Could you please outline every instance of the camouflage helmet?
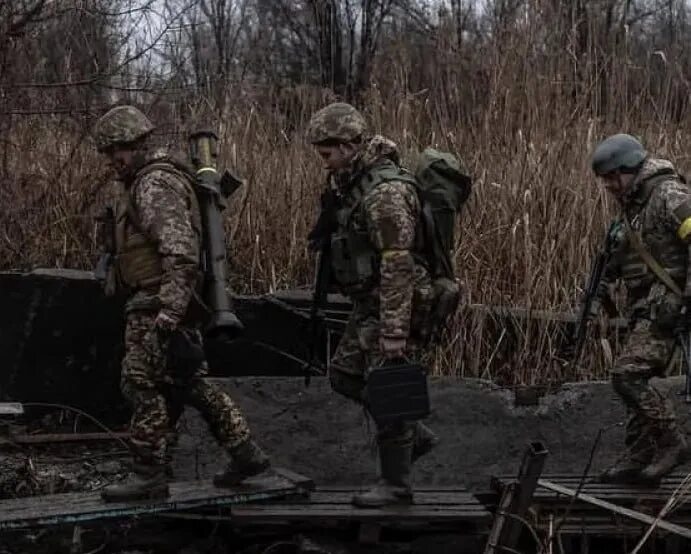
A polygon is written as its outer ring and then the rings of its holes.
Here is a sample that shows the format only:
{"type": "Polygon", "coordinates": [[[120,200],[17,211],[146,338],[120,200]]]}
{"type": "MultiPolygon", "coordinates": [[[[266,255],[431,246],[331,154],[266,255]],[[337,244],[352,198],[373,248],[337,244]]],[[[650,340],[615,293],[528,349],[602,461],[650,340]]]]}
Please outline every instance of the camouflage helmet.
{"type": "Polygon", "coordinates": [[[96,122],[93,133],[98,151],[102,152],[114,146],[122,145],[134,142],[150,134],[155,127],[145,114],[133,106],[126,105],[112,108],[96,122]]]}
{"type": "Polygon", "coordinates": [[[617,170],[628,169],[635,169],[644,161],[648,154],[641,143],[635,138],[628,134],[617,134],[609,137],[602,141],[596,148],[592,157],[592,169],[599,176],[603,176],[617,170]]]}
{"type": "Polygon", "coordinates": [[[316,112],[312,117],[309,123],[307,134],[308,141],[312,144],[317,144],[329,141],[333,141],[345,143],[351,142],[364,134],[367,126],[364,117],[355,107],[346,103],[332,103],[316,112]]]}

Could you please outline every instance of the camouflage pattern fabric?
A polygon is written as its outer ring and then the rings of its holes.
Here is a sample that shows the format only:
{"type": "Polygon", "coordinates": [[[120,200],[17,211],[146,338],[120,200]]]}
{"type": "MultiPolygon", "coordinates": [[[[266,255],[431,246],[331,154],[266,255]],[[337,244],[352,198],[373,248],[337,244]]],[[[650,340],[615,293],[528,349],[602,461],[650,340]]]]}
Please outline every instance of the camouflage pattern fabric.
{"type": "Polygon", "coordinates": [[[617,358],[612,373],[613,388],[623,401],[627,409],[628,417],[625,443],[634,458],[646,457],[670,431],[676,433],[678,430],[674,410],[670,400],[666,397],[650,383],[650,377],[663,376],[674,350],[675,342],[671,333],[658,329],[653,321],[639,318],[627,339],[621,354],[617,358]]]}
{"type": "Polygon", "coordinates": [[[331,104],[314,113],[308,126],[307,139],[312,144],[318,144],[327,141],[332,141],[346,143],[351,142],[360,137],[365,133],[367,125],[364,118],[359,111],[349,104],[340,102],[331,104]]]}
{"type": "MultiPolygon", "coordinates": [[[[132,194],[138,220],[136,226],[132,223],[132,232],[138,232],[137,225],[156,247],[161,260],[162,276],[160,287],[155,290],[142,290],[135,293],[128,303],[128,309],[152,308],[161,310],[178,323],[185,316],[197,283],[200,254],[200,237],[193,223],[189,195],[193,194],[186,183],[175,173],[157,169],[144,174],[131,185],[132,192],[128,189],[123,191],[123,202],[127,202],[127,195],[132,194]]],[[[165,156],[164,151],[156,151],[147,158],[147,163],[154,163],[165,156]]]]}
{"type": "Polygon", "coordinates": [[[208,423],[213,434],[224,448],[231,451],[251,437],[244,417],[229,395],[204,380],[207,366],[205,361],[184,370],[169,362],[168,350],[170,338],[159,335],[154,325],[157,314],[164,313],[178,323],[178,329],[200,346],[202,339],[195,322],[185,319],[197,283],[200,239],[192,224],[191,204],[187,200],[188,190],[177,173],[158,170],[142,173],[141,179],[125,184],[133,189],[139,224],[160,255],[163,272],[160,287],[135,291],[126,303],[127,318],[125,342],[125,355],[122,366],[122,391],[132,404],[131,439],[136,461],[141,464],[164,464],[167,459],[167,434],[176,423],[169,417],[178,418],[185,403],[195,407],[208,423]]]}
{"type": "Polygon", "coordinates": [[[132,106],[119,106],[110,110],[97,121],[93,131],[93,135],[98,151],[102,152],[114,146],[132,143],[148,135],[155,127],[151,121],[139,110],[132,106]]]}
{"type": "Polygon", "coordinates": [[[349,229],[368,237],[371,249],[376,253],[379,273],[373,280],[374,286],[354,287],[350,290],[346,288],[342,292],[356,299],[358,303],[377,309],[377,333],[372,342],[377,343],[379,335],[391,338],[409,338],[421,330],[429,317],[433,292],[430,275],[425,267],[414,257],[420,212],[420,205],[417,194],[411,184],[399,181],[389,181],[376,186],[360,199],[357,195],[357,185],[352,179],[385,158],[398,163],[399,157],[395,143],[381,136],[376,136],[368,140],[360,154],[354,159],[350,169],[333,176],[333,185],[339,189],[342,204],[357,206],[349,221],[340,221],[338,235],[349,236],[349,229]]]}
{"type": "MultiPolygon", "coordinates": [[[[397,162],[399,158],[395,143],[383,137],[376,136],[367,141],[348,169],[332,176],[332,185],[338,188],[342,202],[358,204],[361,208],[353,212],[351,225],[361,226],[378,256],[379,275],[375,286],[365,290],[343,291],[353,299],[353,306],[344,335],[331,362],[330,377],[333,390],[356,401],[361,400],[368,369],[382,364],[385,360],[379,345],[380,336],[406,339],[406,355],[411,361],[418,360],[424,353],[423,341],[419,335],[429,316],[431,307],[432,287],[430,274],[413,256],[420,206],[416,193],[411,184],[395,181],[380,184],[360,199],[353,198],[357,184],[353,179],[384,158],[397,162]]],[[[403,426],[379,430],[379,435],[395,437],[409,436],[411,426],[403,426]]]]}
{"type": "MultiPolygon", "coordinates": [[[[168,363],[168,339],[159,336],[154,327],[156,312],[132,311],[127,316],[125,339],[125,355],[122,366],[122,391],[131,403],[133,409],[130,430],[135,462],[142,465],[163,465],[168,461],[167,442],[169,433],[174,427],[184,405],[190,405],[197,409],[208,424],[214,436],[225,449],[229,452],[250,438],[250,434],[246,421],[240,410],[228,394],[203,379],[207,373],[206,361],[188,373],[177,370],[168,363]]],[[[200,332],[192,327],[183,329],[201,344],[200,332]]]]}
{"type": "MultiPolygon", "coordinates": [[[[631,331],[612,371],[612,385],[629,411],[626,444],[633,458],[645,458],[663,437],[679,432],[671,403],[649,381],[652,376],[664,376],[675,347],[674,329],[679,319],[682,300],[657,279],[638,256],[624,230],[620,226],[615,251],[605,271],[607,285],[622,277],[628,292],[626,311],[631,319],[631,331]]],[[[679,216],[685,205],[691,206],[691,189],[676,176],[671,163],[665,160],[647,159],[634,180],[629,193],[624,200],[624,212],[634,231],[640,233],[645,248],[663,265],[679,284],[680,288],[689,291],[688,267],[689,253],[688,241],[681,240],[677,233],[681,223],[679,216]]]]}
{"type": "Polygon", "coordinates": [[[685,219],[691,215],[691,187],[679,179],[671,162],[660,159],[647,159],[632,185],[632,192],[626,199],[625,211],[634,229],[640,232],[645,246],[679,283],[681,290],[686,289],[687,296],[691,296],[691,286],[689,259],[689,235],[682,241],[677,233],[685,219]],[[646,183],[655,179],[657,175],[662,175],[650,191],[646,190],[646,183]]]}

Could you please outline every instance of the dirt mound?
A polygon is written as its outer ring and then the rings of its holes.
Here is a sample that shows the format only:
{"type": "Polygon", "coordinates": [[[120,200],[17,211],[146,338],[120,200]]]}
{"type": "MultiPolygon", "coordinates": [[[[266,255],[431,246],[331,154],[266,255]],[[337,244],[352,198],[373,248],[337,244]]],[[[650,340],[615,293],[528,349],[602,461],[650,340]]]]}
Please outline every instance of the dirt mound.
{"type": "MultiPolygon", "coordinates": [[[[541,398],[538,406],[514,408],[512,393],[481,382],[438,379],[431,382],[433,412],[427,423],[443,438],[439,447],[416,465],[415,482],[419,484],[449,484],[463,482],[475,490],[488,488],[490,475],[515,473],[528,441],[543,440],[549,450],[545,473],[582,472],[599,430],[604,430],[594,458],[593,471],[598,471],[615,460],[623,443],[624,409],[616,399],[608,382],[566,385],[559,392],[541,398]]],[[[311,476],[320,484],[364,484],[375,476],[374,450],[371,445],[372,430],[361,408],[333,393],[324,379],[315,379],[307,389],[301,379],[279,378],[220,380],[245,411],[257,440],[272,454],[275,463],[311,476]]],[[[181,434],[175,457],[175,471],[181,478],[207,477],[220,466],[224,456],[195,412],[188,410],[181,421],[181,434]]],[[[684,384],[678,379],[668,379],[663,386],[677,392],[684,384]]],[[[680,420],[686,420],[687,407],[679,403],[678,410],[680,420]]]]}

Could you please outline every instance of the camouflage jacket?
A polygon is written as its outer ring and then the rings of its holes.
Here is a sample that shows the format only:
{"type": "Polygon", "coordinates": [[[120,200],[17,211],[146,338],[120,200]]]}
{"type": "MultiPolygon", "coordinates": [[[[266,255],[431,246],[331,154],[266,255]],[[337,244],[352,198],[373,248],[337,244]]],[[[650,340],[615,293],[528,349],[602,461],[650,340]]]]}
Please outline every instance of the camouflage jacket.
{"type": "Polygon", "coordinates": [[[154,264],[158,273],[153,285],[131,288],[131,294],[127,304],[128,311],[141,309],[150,310],[160,310],[178,323],[185,317],[199,279],[201,240],[200,216],[195,194],[186,175],[169,162],[170,158],[164,151],[154,151],[133,170],[131,178],[124,181],[118,205],[117,225],[123,228],[120,248],[129,243],[142,244],[144,253],[139,255],[134,263],[135,269],[154,264]]]}
{"type": "Polygon", "coordinates": [[[421,313],[424,309],[419,300],[428,296],[430,276],[415,255],[421,207],[416,190],[411,183],[394,180],[384,182],[370,188],[362,186],[369,170],[383,162],[399,163],[398,147],[391,141],[379,135],[369,140],[348,169],[330,175],[331,186],[338,193],[337,228],[331,238],[332,272],[344,293],[357,301],[379,306],[379,335],[391,338],[408,338],[411,332],[411,322],[424,317],[421,313]]]}
{"type": "Polygon", "coordinates": [[[687,297],[691,295],[691,273],[688,261],[691,238],[691,189],[669,161],[658,159],[647,159],[632,183],[630,190],[623,200],[623,209],[619,224],[614,226],[614,244],[599,292],[602,297],[608,285],[621,278],[627,287],[629,311],[637,306],[655,301],[651,296],[658,296],[670,293],[638,254],[631,241],[630,232],[638,233],[644,247],[670,275],[687,297]]]}

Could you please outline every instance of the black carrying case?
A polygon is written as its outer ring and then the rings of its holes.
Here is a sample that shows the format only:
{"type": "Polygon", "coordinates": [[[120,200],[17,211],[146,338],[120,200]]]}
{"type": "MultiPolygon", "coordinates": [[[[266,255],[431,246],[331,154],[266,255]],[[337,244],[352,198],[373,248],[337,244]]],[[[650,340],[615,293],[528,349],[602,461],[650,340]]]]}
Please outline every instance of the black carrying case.
{"type": "Polygon", "coordinates": [[[428,391],[426,371],[421,365],[404,362],[388,364],[380,367],[374,368],[369,371],[365,390],[365,401],[367,409],[378,425],[385,425],[401,421],[419,420],[427,417],[430,412],[430,404],[428,391]]]}

